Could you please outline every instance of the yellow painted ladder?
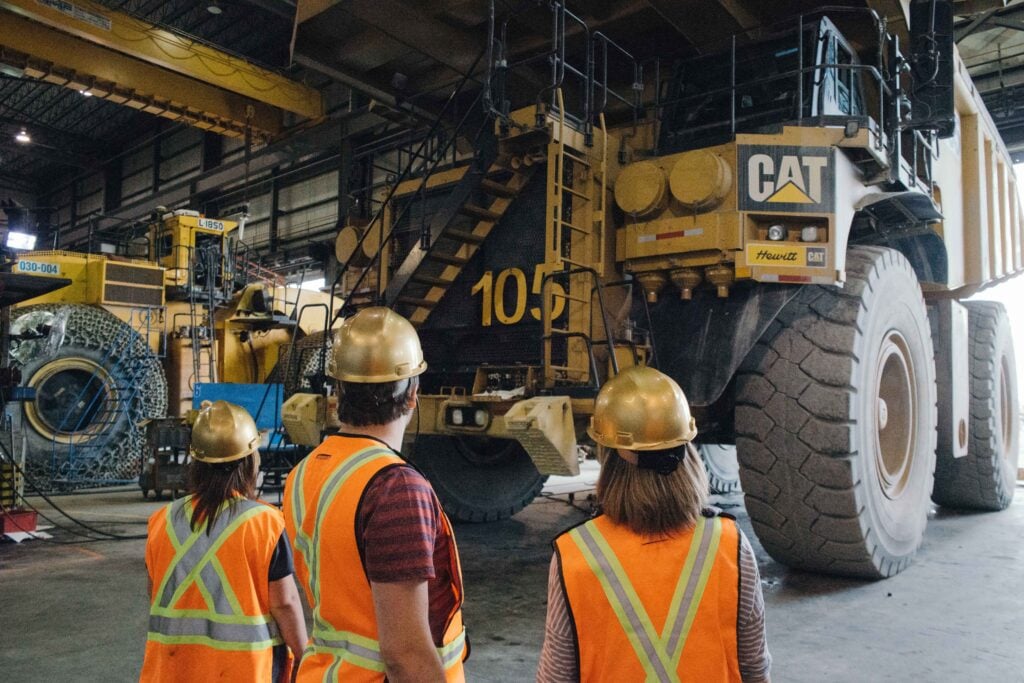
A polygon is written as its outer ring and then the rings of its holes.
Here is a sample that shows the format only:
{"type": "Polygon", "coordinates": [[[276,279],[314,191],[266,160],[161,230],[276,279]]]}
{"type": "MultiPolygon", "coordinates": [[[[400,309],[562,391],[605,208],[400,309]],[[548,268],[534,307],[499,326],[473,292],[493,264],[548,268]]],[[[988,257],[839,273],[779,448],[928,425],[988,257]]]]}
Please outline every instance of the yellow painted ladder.
{"type": "Polygon", "coordinates": [[[558,105],[557,118],[551,122],[551,139],[548,145],[547,210],[543,297],[544,382],[546,387],[595,384],[596,365],[593,353],[593,300],[603,268],[606,208],[607,139],[603,113],[599,120],[600,134],[596,154],[587,151],[583,133],[566,123],[562,90],[558,89],[555,94],[558,105]],[[564,316],[565,322],[555,325],[564,316]]]}

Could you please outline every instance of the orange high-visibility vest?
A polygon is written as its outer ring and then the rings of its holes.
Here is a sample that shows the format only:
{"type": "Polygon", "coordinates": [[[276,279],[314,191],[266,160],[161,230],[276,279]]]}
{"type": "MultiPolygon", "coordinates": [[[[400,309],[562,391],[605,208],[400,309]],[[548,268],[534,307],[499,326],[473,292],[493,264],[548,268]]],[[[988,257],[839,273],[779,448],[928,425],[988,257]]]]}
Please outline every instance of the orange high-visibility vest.
{"type": "Polygon", "coordinates": [[[695,527],[654,543],[601,515],[559,536],[555,542],[563,582],[577,640],[581,681],[740,681],[737,641],[739,534],[734,521],[722,517],[700,518],[695,527]]]}
{"type": "Polygon", "coordinates": [[[268,574],[274,551],[284,528],[282,513],[267,504],[238,497],[224,503],[208,535],[205,523],[191,530],[191,518],[195,507],[191,496],[186,496],[159,510],[150,518],[145,560],[153,586],[145,656],[140,680],[144,682],[222,680],[272,681],[273,646],[283,643],[270,612],[268,574]]]}
{"type": "MultiPolygon", "coordinates": [[[[366,576],[354,531],[360,500],[370,481],[385,468],[409,466],[390,449],[369,438],[332,436],[302,460],[287,478],[283,506],[287,531],[295,550],[296,575],[313,610],[313,630],[298,671],[297,681],[382,681],[385,677],[385,666],[381,653],[371,588],[366,576]]],[[[462,597],[461,574],[454,538],[449,521],[442,513],[443,528],[451,543],[451,590],[455,607],[448,618],[442,646],[437,649],[449,681],[464,681],[462,662],[467,654],[461,612],[462,597]]]]}

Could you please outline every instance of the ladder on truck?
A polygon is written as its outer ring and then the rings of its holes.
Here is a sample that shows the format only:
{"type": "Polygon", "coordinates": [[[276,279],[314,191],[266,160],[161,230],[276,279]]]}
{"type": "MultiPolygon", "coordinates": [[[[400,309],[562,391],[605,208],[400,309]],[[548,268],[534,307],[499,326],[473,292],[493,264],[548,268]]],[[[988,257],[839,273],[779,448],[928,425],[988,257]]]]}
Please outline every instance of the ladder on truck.
{"type": "Polygon", "coordinates": [[[551,125],[551,139],[548,145],[547,220],[545,235],[545,275],[542,292],[544,387],[597,385],[598,372],[594,351],[597,343],[609,345],[609,356],[617,373],[617,364],[609,342],[613,337],[604,306],[601,284],[605,254],[605,224],[607,213],[607,138],[603,113],[599,117],[599,129],[595,145],[588,145],[588,135],[567,122],[561,88],[555,90],[557,106],[551,125]],[[594,340],[594,308],[595,298],[600,310],[602,339],[594,340]]]}

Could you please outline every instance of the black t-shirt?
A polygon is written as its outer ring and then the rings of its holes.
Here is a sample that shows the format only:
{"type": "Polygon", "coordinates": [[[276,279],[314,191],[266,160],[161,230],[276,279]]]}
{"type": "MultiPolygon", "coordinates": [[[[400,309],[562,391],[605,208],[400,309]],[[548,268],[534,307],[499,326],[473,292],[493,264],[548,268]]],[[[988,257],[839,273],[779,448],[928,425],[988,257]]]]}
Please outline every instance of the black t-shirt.
{"type": "MultiPolygon", "coordinates": [[[[292,551],[286,533],[282,532],[272,556],[268,576],[270,582],[286,578],[294,573],[294,565],[292,551]]],[[[272,683],[280,679],[288,658],[287,646],[283,644],[273,647],[272,683]]]]}
{"type": "Polygon", "coordinates": [[[272,556],[269,571],[268,577],[271,582],[283,579],[294,573],[294,565],[292,551],[285,532],[282,532],[272,556]]]}

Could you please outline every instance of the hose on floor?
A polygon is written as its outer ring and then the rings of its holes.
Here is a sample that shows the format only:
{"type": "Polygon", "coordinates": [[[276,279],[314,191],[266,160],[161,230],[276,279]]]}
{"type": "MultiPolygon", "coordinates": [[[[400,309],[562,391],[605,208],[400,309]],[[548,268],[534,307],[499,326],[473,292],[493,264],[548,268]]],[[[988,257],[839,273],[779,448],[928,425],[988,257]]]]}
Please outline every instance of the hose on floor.
{"type": "MultiPolygon", "coordinates": [[[[57,523],[28,501],[23,493],[18,494],[22,501],[28,508],[34,511],[41,517],[56,527],[80,537],[94,541],[107,540],[138,540],[147,538],[147,534],[117,534],[100,529],[75,517],[56,504],[35,482],[19,464],[9,451],[4,443],[0,439],[0,455],[9,462],[22,477],[25,482],[56,512],[75,525],[82,528],[85,532],[76,530],[57,523]]],[[[38,536],[34,537],[43,540],[51,540],[38,536]]],[[[123,522],[108,522],[114,524],[120,524],[123,522]]]]}

